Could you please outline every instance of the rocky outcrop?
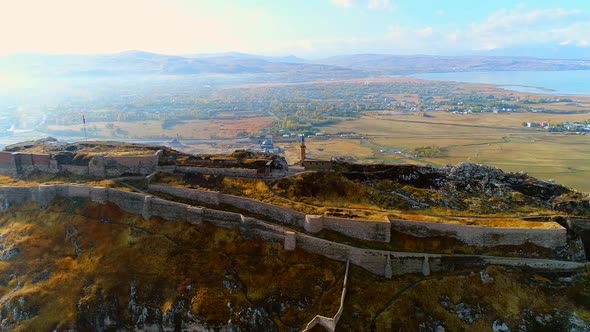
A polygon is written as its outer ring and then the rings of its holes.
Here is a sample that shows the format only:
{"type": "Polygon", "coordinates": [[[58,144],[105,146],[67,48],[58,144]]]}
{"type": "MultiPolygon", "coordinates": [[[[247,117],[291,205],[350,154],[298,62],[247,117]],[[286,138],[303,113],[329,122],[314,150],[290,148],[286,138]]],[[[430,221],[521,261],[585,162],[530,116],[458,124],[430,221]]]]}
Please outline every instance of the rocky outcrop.
{"type": "Polygon", "coordinates": [[[392,201],[405,201],[401,206],[411,209],[418,209],[437,206],[459,210],[472,210],[483,213],[494,213],[509,212],[518,206],[525,205],[536,207],[553,208],[552,203],[555,198],[565,194],[570,194],[574,192],[563,186],[539,180],[522,172],[512,173],[503,171],[494,167],[469,163],[460,163],[454,166],[439,168],[411,165],[377,165],[339,164],[338,169],[343,175],[352,180],[359,180],[372,187],[378,189],[382,186],[383,181],[392,181],[399,186],[383,191],[384,196],[389,196],[392,201]]]}
{"type": "Polygon", "coordinates": [[[570,214],[581,215],[590,215],[590,195],[574,192],[570,192],[556,198],[552,203],[554,210],[559,211],[565,212],[570,214]]]}

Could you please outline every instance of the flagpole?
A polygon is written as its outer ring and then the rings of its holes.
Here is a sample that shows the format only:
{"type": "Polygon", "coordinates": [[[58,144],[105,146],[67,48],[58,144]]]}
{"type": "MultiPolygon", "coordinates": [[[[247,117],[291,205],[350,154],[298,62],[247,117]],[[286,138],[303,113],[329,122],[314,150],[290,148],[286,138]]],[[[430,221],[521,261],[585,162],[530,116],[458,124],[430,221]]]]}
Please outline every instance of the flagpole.
{"type": "Polygon", "coordinates": [[[87,141],[86,123],[86,120],[84,114],[83,115],[83,125],[84,131],[85,141],[87,141]]]}

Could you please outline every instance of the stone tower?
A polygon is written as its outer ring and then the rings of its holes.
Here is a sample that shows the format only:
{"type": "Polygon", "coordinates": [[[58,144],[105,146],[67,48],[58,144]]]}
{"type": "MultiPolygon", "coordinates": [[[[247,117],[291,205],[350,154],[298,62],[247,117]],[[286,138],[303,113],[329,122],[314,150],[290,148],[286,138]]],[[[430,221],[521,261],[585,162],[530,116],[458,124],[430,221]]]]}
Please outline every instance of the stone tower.
{"type": "Polygon", "coordinates": [[[303,135],[301,136],[300,153],[300,165],[303,166],[304,161],[306,157],[306,153],[305,136],[303,135]]]}

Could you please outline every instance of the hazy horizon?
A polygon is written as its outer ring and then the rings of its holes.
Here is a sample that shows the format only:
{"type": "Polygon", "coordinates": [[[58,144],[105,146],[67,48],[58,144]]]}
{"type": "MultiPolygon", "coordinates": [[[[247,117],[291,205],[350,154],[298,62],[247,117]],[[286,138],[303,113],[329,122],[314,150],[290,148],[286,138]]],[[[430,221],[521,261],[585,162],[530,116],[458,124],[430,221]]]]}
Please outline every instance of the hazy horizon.
{"type": "Polygon", "coordinates": [[[551,1],[506,1],[499,3],[484,2],[474,6],[468,1],[345,0],[291,1],[191,1],[182,0],[170,1],[85,1],[60,0],[47,2],[25,1],[8,1],[0,17],[0,56],[24,53],[59,54],[109,54],[132,50],[174,55],[237,52],[271,56],[292,55],[308,59],[316,59],[340,54],[453,55],[489,55],[534,56],[545,58],[590,58],[590,40],[586,32],[590,30],[590,3],[577,1],[557,4],[551,1]]]}

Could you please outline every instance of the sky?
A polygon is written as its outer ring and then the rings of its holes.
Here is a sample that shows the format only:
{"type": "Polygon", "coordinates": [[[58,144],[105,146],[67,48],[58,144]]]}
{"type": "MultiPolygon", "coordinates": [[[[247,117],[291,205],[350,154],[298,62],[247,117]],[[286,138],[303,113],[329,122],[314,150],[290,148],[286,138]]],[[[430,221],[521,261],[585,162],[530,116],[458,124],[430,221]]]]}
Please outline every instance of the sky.
{"type": "Polygon", "coordinates": [[[130,50],[140,50],[168,54],[180,54],[238,52],[272,55],[294,55],[313,58],[342,54],[365,53],[454,55],[486,52],[511,53],[515,55],[531,55],[564,49],[572,53],[590,54],[590,0],[557,1],[547,0],[521,1],[499,0],[495,1],[473,0],[204,0],[0,0],[0,55],[24,53],[77,54],[112,53],[130,50]]]}

